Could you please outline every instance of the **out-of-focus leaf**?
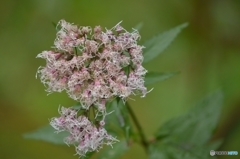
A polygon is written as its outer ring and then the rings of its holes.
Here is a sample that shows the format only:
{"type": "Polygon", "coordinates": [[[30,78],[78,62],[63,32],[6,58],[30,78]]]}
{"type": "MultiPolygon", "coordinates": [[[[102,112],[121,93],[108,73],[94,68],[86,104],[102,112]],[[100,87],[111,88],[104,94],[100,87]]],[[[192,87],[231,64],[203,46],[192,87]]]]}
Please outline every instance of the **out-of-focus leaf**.
{"type": "Polygon", "coordinates": [[[116,159],[120,158],[123,154],[127,152],[129,148],[126,142],[127,141],[123,141],[113,144],[113,147],[109,146],[105,148],[102,150],[101,151],[98,157],[96,158],[99,159],[116,159]]]}
{"type": "Polygon", "coordinates": [[[127,66],[122,68],[125,74],[125,76],[126,74],[128,78],[129,76],[130,70],[130,66],[127,66]]]}
{"type": "Polygon", "coordinates": [[[89,159],[94,155],[96,151],[92,151],[94,152],[89,152],[85,155],[83,159],[89,159]]]}
{"type": "Polygon", "coordinates": [[[209,146],[210,150],[216,150],[220,147],[223,142],[223,139],[220,139],[215,141],[210,143],[209,146]]]}
{"type": "Polygon", "coordinates": [[[80,110],[82,109],[82,106],[80,102],[77,103],[73,106],[72,107],[73,109],[80,110]]]}
{"type": "Polygon", "coordinates": [[[123,130],[127,141],[129,140],[129,138],[132,134],[132,126],[130,121],[130,117],[128,111],[126,107],[128,103],[126,103],[124,104],[122,100],[119,100],[118,103],[117,108],[115,105],[116,112],[117,118],[118,116],[119,123],[123,130]]]}
{"type": "Polygon", "coordinates": [[[132,28],[139,31],[139,29],[140,31],[143,25],[143,22],[138,23],[135,27],[132,28]]]}
{"type": "Polygon", "coordinates": [[[145,85],[148,85],[153,84],[157,82],[163,81],[179,73],[177,72],[162,73],[158,72],[150,72],[146,74],[145,79],[145,85]]]}
{"type": "Polygon", "coordinates": [[[52,24],[56,29],[57,25],[55,22],[52,22],[52,24]]]}
{"type": "Polygon", "coordinates": [[[56,144],[64,144],[63,140],[67,135],[68,137],[68,133],[66,132],[55,133],[54,127],[53,129],[50,125],[48,125],[31,132],[27,133],[23,135],[24,138],[29,139],[41,140],[56,144]]]}
{"type": "Polygon", "coordinates": [[[57,31],[59,31],[61,28],[57,23],[53,22],[52,23],[52,24],[56,30],[57,31]]]}
{"type": "Polygon", "coordinates": [[[204,146],[196,147],[193,149],[186,149],[179,147],[167,144],[151,144],[148,151],[149,155],[149,159],[216,159],[216,157],[214,156],[210,156],[210,152],[211,148],[207,146],[204,146]]]}
{"type": "Polygon", "coordinates": [[[126,107],[126,106],[121,99],[116,99],[111,102],[112,103],[107,103],[107,106],[106,106],[109,112],[113,112],[112,113],[106,116],[105,121],[106,121],[105,128],[111,133],[109,134],[115,135],[119,137],[123,135],[124,135],[127,141],[132,134],[132,126],[130,120],[129,114],[126,112],[128,111],[126,107]]]}
{"type": "Polygon", "coordinates": [[[144,57],[144,61],[142,62],[146,63],[152,60],[165,50],[171,43],[181,31],[183,28],[187,27],[188,23],[184,23],[169,30],[160,34],[159,34],[148,40],[142,45],[146,47],[146,48],[143,55],[144,57]]]}
{"type": "Polygon", "coordinates": [[[206,97],[202,100],[194,107],[190,111],[183,115],[179,117],[172,119],[161,127],[156,134],[156,141],[149,150],[151,155],[150,159],[154,159],[158,157],[165,158],[171,158],[175,159],[182,158],[187,159],[202,158],[206,159],[212,157],[208,154],[212,148],[216,149],[220,146],[221,142],[216,142],[209,145],[209,140],[211,137],[213,132],[216,127],[220,115],[223,99],[223,95],[221,91],[218,91],[206,97]]]}
{"type": "Polygon", "coordinates": [[[116,111],[115,108],[117,104],[117,102],[118,101],[114,100],[110,102],[107,102],[106,107],[108,111],[109,114],[105,117],[105,123],[106,123],[104,127],[105,127],[105,128],[111,135],[121,137],[119,136],[123,135],[121,125],[120,127],[119,121],[116,115],[116,111]]]}
{"type": "Polygon", "coordinates": [[[188,112],[185,114],[179,117],[172,119],[161,127],[157,132],[156,137],[156,138],[160,138],[163,136],[167,135],[168,136],[164,138],[174,139],[175,142],[187,142],[194,143],[200,145],[204,144],[208,141],[212,134],[212,133],[216,126],[220,115],[222,103],[222,99],[223,97],[222,92],[219,91],[206,97],[188,112]]]}

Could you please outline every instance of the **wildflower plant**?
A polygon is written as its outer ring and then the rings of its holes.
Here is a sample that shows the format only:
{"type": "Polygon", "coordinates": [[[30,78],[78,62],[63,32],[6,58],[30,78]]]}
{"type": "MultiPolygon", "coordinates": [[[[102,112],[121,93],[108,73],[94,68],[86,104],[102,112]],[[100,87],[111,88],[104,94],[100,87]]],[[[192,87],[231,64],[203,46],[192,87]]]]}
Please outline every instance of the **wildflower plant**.
{"type": "MultiPolygon", "coordinates": [[[[156,133],[154,141],[148,141],[144,133],[142,128],[128,102],[133,96],[138,95],[144,97],[153,89],[147,89],[146,85],[152,84],[156,82],[162,81],[176,74],[177,73],[166,73],[148,72],[143,66],[143,64],[152,60],[160,54],[173,40],[181,30],[187,26],[186,23],[178,26],[168,31],[153,37],[142,45],[139,44],[140,36],[137,28],[129,32],[123,28],[120,22],[110,29],[99,26],[92,28],[88,26],[80,26],[67,22],[61,19],[56,26],[57,32],[54,44],[51,50],[41,52],[37,57],[46,60],[46,65],[38,67],[37,76],[46,87],[46,91],[50,93],[65,91],[69,97],[76,101],[77,105],[70,107],[59,106],[58,111],[61,116],[51,118],[50,123],[51,127],[45,127],[33,132],[23,135],[27,138],[41,139],[47,141],[55,143],[63,143],[74,146],[77,154],[80,158],[89,157],[94,153],[99,151],[104,145],[108,145],[115,153],[109,154],[110,148],[105,148],[100,154],[98,158],[107,155],[109,159],[120,157],[124,152],[128,150],[132,141],[137,142],[143,146],[148,153],[151,159],[159,158],[159,156],[169,156],[169,151],[160,151],[162,143],[158,143],[158,139],[164,141],[166,134],[168,136],[170,130],[168,126],[175,125],[177,121],[173,120],[167,126],[163,126],[166,131],[161,129],[156,133]],[[136,131],[132,125],[133,123],[136,127],[136,131]],[[114,148],[116,144],[116,151],[114,148]]],[[[216,93],[214,96],[219,103],[221,93],[216,93]]],[[[170,139],[165,141],[167,146],[171,140],[171,134],[170,139]]],[[[174,130],[177,127],[169,127],[174,130]]],[[[211,129],[215,128],[213,123],[211,129]]],[[[214,116],[216,120],[218,116],[214,116]]],[[[174,131],[172,133],[174,138],[174,131]]]]}

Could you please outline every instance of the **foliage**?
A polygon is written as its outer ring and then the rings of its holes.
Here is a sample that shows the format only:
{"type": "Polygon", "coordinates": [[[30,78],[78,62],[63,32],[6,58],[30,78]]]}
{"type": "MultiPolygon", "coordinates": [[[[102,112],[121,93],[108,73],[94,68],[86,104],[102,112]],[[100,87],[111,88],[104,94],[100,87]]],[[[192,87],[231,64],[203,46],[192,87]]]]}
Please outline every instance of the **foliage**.
{"type": "MultiPolygon", "coordinates": [[[[97,159],[104,159],[107,155],[109,159],[113,159],[120,158],[123,154],[129,150],[128,142],[132,139],[145,147],[149,155],[149,159],[179,159],[183,158],[185,159],[210,158],[209,150],[218,148],[221,143],[221,141],[210,142],[211,137],[217,125],[222,105],[223,95],[221,91],[218,91],[202,99],[198,104],[186,113],[176,118],[170,120],[160,127],[156,133],[154,142],[146,141],[145,137],[140,126],[135,117],[129,109],[130,107],[128,103],[124,103],[120,98],[116,98],[107,103],[108,113],[106,117],[106,123],[105,128],[112,136],[118,136],[119,142],[113,145],[113,147],[106,147],[97,155],[97,159]],[[141,138],[140,142],[135,139],[141,138]],[[136,127],[136,131],[134,128],[133,123],[136,127]]],[[[185,23],[158,35],[146,41],[144,45],[146,48],[144,54],[144,63],[150,62],[165,50],[172,42],[181,31],[184,28],[189,24],[185,23]]],[[[69,134],[63,133],[56,134],[51,126],[46,126],[32,132],[24,134],[24,137],[30,139],[42,140],[56,144],[63,144],[63,138],[69,134]]],[[[179,73],[177,72],[162,73],[149,71],[146,75],[145,80],[145,85],[148,85],[165,80],[179,73]]],[[[80,109],[81,105],[79,103],[72,107],[75,109],[80,109]]],[[[142,22],[134,28],[139,30],[142,26],[142,22]]],[[[91,158],[92,153],[87,156],[91,158]]]]}
{"type": "Polygon", "coordinates": [[[54,133],[54,128],[53,128],[49,125],[42,127],[32,132],[27,133],[23,135],[24,138],[29,139],[41,140],[49,142],[55,144],[64,144],[63,139],[65,137],[68,135],[66,132],[54,133]]]}
{"type": "Polygon", "coordinates": [[[149,62],[155,58],[167,48],[181,31],[183,28],[187,27],[188,23],[184,23],[169,30],[158,35],[153,37],[145,42],[144,45],[146,48],[144,54],[144,63],[148,63],[149,62]]]}
{"type": "Polygon", "coordinates": [[[218,91],[206,97],[201,101],[194,107],[185,114],[173,119],[172,119],[159,128],[155,136],[156,138],[156,142],[150,146],[149,153],[150,151],[150,159],[158,159],[160,158],[165,159],[172,158],[176,159],[181,158],[187,159],[200,158],[212,158],[209,154],[209,150],[218,148],[219,144],[219,141],[212,143],[209,142],[211,138],[212,134],[215,129],[217,125],[221,110],[223,98],[223,95],[221,91],[218,91]]]}

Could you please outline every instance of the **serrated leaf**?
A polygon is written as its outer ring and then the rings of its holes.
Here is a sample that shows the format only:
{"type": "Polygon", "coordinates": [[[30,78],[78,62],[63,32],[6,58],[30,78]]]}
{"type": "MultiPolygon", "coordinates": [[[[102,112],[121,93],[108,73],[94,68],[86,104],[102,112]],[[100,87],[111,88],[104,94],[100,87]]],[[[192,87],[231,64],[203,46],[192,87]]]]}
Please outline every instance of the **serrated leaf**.
{"type": "Polygon", "coordinates": [[[144,56],[144,60],[143,63],[146,63],[152,60],[165,50],[172,42],[181,31],[183,28],[187,27],[188,23],[185,23],[178,26],[160,34],[159,34],[148,40],[143,44],[144,48],[145,46],[146,48],[143,55],[144,56]]]}
{"type": "Polygon", "coordinates": [[[167,158],[177,159],[184,158],[184,159],[205,158],[203,159],[214,158],[208,154],[212,148],[216,148],[220,146],[221,141],[219,141],[209,144],[209,141],[216,126],[217,125],[221,110],[223,99],[223,95],[221,91],[218,91],[206,97],[202,100],[194,107],[190,111],[185,114],[171,120],[165,124],[157,131],[156,136],[156,141],[149,149],[150,155],[150,159],[154,159],[160,156],[162,159],[167,158]]]}
{"type": "Polygon", "coordinates": [[[98,159],[116,159],[120,158],[123,154],[127,152],[129,148],[126,142],[127,141],[122,141],[117,143],[116,143],[112,146],[114,147],[107,146],[109,147],[107,147],[102,150],[97,158],[98,159]]]}
{"type": "Polygon", "coordinates": [[[145,77],[145,85],[148,85],[153,84],[157,82],[163,81],[179,73],[180,72],[171,72],[167,73],[153,72],[148,72],[145,77]]]}
{"type": "Polygon", "coordinates": [[[26,133],[22,136],[27,139],[31,139],[40,140],[46,141],[54,144],[64,144],[63,139],[68,136],[68,133],[66,132],[55,133],[55,129],[53,128],[49,125],[42,127],[34,131],[27,133],[26,133]]]}
{"type": "Polygon", "coordinates": [[[149,155],[149,159],[216,159],[216,157],[214,156],[210,156],[210,152],[211,148],[208,146],[204,146],[196,147],[193,149],[187,150],[189,149],[183,149],[180,147],[173,146],[168,144],[151,144],[148,151],[149,155]]]}
{"type": "Polygon", "coordinates": [[[174,140],[174,142],[183,143],[202,145],[206,143],[210,138],[212,134],[212,133],[216,126],[220,115],[223,97],[222,92],[219,91],[206,97],[201,101],[187,113],[179,117],[172,119],[161,127],[157,132],[156,137],[157,138],[166,138],[163,140],[174,140]]]}

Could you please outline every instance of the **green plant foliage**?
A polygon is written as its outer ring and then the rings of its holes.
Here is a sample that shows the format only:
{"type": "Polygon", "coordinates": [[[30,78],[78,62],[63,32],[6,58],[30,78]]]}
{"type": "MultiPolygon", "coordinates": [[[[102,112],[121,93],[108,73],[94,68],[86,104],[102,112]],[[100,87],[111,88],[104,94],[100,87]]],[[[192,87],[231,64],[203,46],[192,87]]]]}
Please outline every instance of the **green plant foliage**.
{"type": "Polygon", "coordinates": [[[113,147],[108,146],[106,147],[102,150],[97,158],[98,159],[116,159],[120,158],[123,154],[127,152],[129,148],[126,141],[123,141],[119,142],[113,145],[115,146],[113,147]]]}
{"type": "Polygon", "coordinates": [[[77,103],[73,106],[72,107],[73,109],[80,110],[82,109],[82,104],[81,106],[80,102],[77,103]]]}
{"type": "Polygon", "coordinates": [[[181,31],[184,28],[188,26],[188,23],[184,23],[180,25],[167,31],[157,35],[146,41],[143,45],[146,48],[143,55],[144,56],[144,60],[143,63],[146,63],[152,60],[165,50],[172,42],[181,31]]]}
{"type": "Polygon", "coordinates": [[[158,145],[151,145],[149,149],[149,159],[216,159],[216,157],[214,156],[210,156],[210,154],[211,146],[204,146],[194,147],[194,149],[190,149],[182,146],[183,145],[168,145],[160,144],[158,145]]]}
{"type": "Polygon", "coordinates": [[[127,102],[126,105],[125,105],[122,100],[119,99],[118,104],[118,105],[119,106],[115,107],[117,118],[118,116],[120,126],[121,126],[124,132],[125,137],[128,142],[129,138],[132,134],[132,126],[130,121],[130,117],[127,109],[126,106],[127,106],[127,102]]]}
{"type": "Polygon", "coordinates": [[[105,128],[111,135],[120,137],[122,134],[122,129],[119,124],[119,121],[115,113],[115,105],[117,105],[117,101],[116,100],[112,100],[114,101],[108,102],[106,105],[107,110],[108,108],[108,113],[109,113],[105,118],[105,124],[104,126],[105,128]]]}
{"type": "Polygon", "coordinates": [[[122,132],[128,142],[130,136],[132,135],[132,126],[130,121],[130,117],[127,110],[126,106],[121,99],[117,99],[117,100],[112,101],[109,107],[111,107],[111,109],[109,109],[113,111],[113,113],[107,116],[106,119],[107,124],[106,125],[106,129],[111,132],[113,130],[117,130],[119,131],[114,131],[116,132],[113,134],[117,133],[119,137],[120,134],[121,136],[121,132],[122,132]],[[121,131],[120,132],[119,129],[120,128],[121,131]]]}
{"type": "Polygon", "coordinates": [[[59,31],[61,28],[57,23],[53,22],[52,23],[52,24],[56,30],[57,31],[59,31]]]}
{"type": "Polygon", "coordinates": [[[209,145],[209,141],[213,132],[216,127],[221,111],[223,96],[222,91],[218,91],[206,97],[201,101],[187,113],[179,117],[172,119],[161,127],[157,132],[155,138],[156,136],[156,142],[150,146],[149,153],[150,151],[150,159],[159,159],[157,158],[166,159],[170,158],[175,159],[182,158],[186,159],[203,158],[205,159],[210,158],[214,158],[209,155],[210,150],[214,148],[215,149],[220,145],[220,141],[210,144],[209,145]]]}
{"type": "Polygon", "coordinates": [[[66,144],[63,141],[63,140],[67,135],[68,137],[68,133],[66,132],[54,133],[55,131],[56,130],[49,125],[42,127],[32,132],[24,134],[23,137],[27,139],[31,139],[40,140],[46,141],[54,144],[66,144]]]}
{"type": "Polygon", "coordinates": [[[138,23],[135,27],[132,28],[137,30],[139,30],[137,31],[141,30],[142,26],[143,28],[143,22],[138,23]]]}
{"type": "Polygon", "coordinates": [[[157,82],[163,81],[179,73],[177,72],[162,73],[158,72],[148,72],[145,77],[145,85],[148,85],[153,84],[157,82]]]}

